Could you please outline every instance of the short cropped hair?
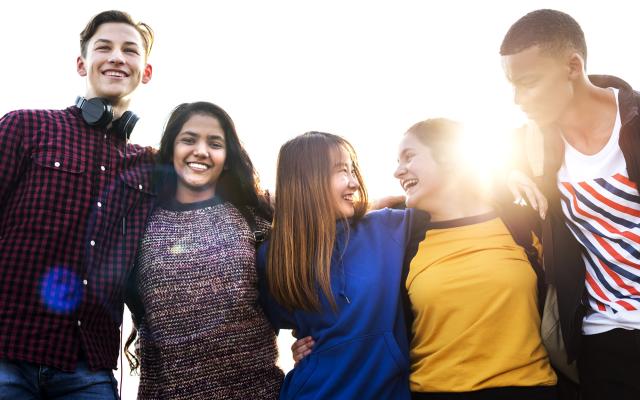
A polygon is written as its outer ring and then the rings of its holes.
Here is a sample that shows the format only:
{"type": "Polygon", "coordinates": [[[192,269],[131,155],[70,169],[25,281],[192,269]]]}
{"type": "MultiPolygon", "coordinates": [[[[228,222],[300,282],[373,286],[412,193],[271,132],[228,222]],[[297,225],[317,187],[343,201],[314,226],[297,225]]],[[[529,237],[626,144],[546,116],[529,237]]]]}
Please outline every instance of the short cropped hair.
{"type": "Polygon", "coordinates": [[[129,14],[125,12],[116,10],[110,10],[108,11],[104,11],[94,16],[88,23],[80,34],[80,41],[81,55],[86,58],[88,43],[102,24],[109,23],[122,23],[127,24],[135,28],[141,34],[145,49],[145,57],[148,57],[151,51],[154,39],[154,34],[152,28],[144,22],[135,22],[129,14]]]}
{"type": "Polygon", "coordinates": [[[580,54],[586,65],[587,51],[584,33],[580,26],[574,18],[564,12],[548,9],[540,9],[529,13],[522,17],[511,26],[504,38],[500,48],[500,54],[503,56],[516,54],[530,47],[537,45],[543,50],[555,54],[570,49],[580,54]]]}

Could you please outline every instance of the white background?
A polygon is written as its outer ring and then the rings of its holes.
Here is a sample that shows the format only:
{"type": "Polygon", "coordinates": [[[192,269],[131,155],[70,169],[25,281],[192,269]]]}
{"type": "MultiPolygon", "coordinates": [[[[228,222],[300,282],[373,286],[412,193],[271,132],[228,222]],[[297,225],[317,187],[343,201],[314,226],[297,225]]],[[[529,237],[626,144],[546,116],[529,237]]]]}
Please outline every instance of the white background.
{"type": "MultiPolygon", "coordinates": [[[[130,108],[142,118],[132,136],[134,142],[157,146],[167,114],[179,103],[203,100],[214,102],[229,111],[266,187],[273,190],[276,158],[279,146],[288,139],[309,130],[320,130],[343,135],[355,145],[372,197],[401,192],[392,175],[395,165],[395,149],[401,135],[412,123],[429,117],[446,116],[465,121],[469,128],[468,145],[483,157],[478,166],[494,165],[499,159],[494,152],[507,140],[509,130],[525,121],[512,102],[512,92],[502,73],[498,51],[502,39],[511,24],[527,12],[542,7],[564,10],[576,18],[585,31],[588,47],[588,72],[618,75],[635,87],[640,88],[640,58],[637,40],[638,5],[636,1],[402,1],[300,1],[263,0],[203,1],[25,1],[7,1],[0,11],[0,91],[0,115],[17,108],[63,108],[71,105],[76,95],[85,94],[84,80],[76,74],[76,58],[79,53],[79,32],[93,15],[105,9],[122,9],[152,26],[157,36],[150,59],[154,72],[151,83],[141,86],[130,108]]],[[[135,399],[137,380],[125,374],[123,399],[135,399]]],[[[283,368],[290,368],[289,355],[284,353],[283,368]]]]}

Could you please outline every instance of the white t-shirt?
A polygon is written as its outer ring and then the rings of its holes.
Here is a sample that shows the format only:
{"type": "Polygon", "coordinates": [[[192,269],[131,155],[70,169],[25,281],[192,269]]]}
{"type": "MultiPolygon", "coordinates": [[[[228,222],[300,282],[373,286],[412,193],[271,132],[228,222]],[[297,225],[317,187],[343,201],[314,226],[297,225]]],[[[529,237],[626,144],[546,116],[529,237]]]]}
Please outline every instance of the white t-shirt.
{"type": "Polygon", "coordinates": [[[640,196],[636,185],[629,180],[625,161],[619,143],[621,125],[618,101],[618,90],[612,88],[618,107],[614,128],[607,144],[595,155],[582,154],[565,141],[564,162],[558,173],[558,184],[561,194],[562,208],[569,228],[585,250],[582,257],[586,268],[585,284],[587,289],[589,310],[584,319],[582,333],[588,335],[602,333],[616,328],[640,329],[640,196]]]}

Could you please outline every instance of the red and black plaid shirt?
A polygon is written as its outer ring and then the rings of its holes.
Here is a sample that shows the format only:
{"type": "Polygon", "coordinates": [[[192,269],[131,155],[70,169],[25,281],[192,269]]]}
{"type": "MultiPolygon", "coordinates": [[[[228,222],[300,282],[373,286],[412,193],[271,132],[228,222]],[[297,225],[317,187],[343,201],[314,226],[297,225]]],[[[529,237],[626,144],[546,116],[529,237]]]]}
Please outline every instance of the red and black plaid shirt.
{"type": "Polygon", "coordinates": [[[82,119],[79,109],[71,107],[65,110],[24,110],[11,112],[0,119],[0,359],[28,361],[69,371],[74,370],[80,351],[84,353],[91,369],[115,368],[119,352],[120,328],[123,312],[123,287],[154,200],[151,190],[151,170],[153,166],[153,149],[125,144],[124,138],[117,138],[114,132],[88,126],[82,119]]]}

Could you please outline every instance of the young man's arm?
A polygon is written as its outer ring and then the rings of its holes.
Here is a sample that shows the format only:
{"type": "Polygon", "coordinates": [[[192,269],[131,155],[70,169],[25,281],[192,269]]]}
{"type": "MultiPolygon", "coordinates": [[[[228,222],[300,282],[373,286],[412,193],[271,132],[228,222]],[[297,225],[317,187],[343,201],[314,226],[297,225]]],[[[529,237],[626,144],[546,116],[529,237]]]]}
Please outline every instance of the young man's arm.
{"type": "Polygon", "coordinates": [[[6,200],[11,192],[12,192],[19,177],[19,172],[22,166],[25,157],[22,140],[24,133],[24,122],[21,114],[17,112],[10,112],[0,119],[0,210],[4,207],[6,200]]]}

